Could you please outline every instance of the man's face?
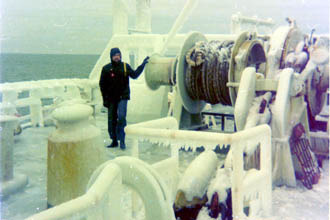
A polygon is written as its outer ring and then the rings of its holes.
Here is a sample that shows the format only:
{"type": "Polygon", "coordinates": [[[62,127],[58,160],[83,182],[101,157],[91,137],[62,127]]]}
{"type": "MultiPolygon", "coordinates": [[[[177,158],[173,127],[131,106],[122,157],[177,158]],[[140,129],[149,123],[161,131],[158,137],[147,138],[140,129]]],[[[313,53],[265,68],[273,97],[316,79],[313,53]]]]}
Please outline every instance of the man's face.
{"type": "Polygon", "coordinates": [[[113,57],[112,55],[112,60],[115,62],[119,62],[121,59],[121,54],[120,53],[116,53],[113,57]]]}

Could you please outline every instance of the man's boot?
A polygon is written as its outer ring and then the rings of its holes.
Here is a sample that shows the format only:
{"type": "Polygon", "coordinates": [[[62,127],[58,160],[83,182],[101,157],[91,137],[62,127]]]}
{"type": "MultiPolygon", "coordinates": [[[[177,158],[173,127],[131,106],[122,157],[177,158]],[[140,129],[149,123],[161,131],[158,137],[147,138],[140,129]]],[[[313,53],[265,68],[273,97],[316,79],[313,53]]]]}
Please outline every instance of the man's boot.
{"type": "Polygon", "coordinates": [[[120,141],[120,148],[123,150],[127,149],[126,148],[125,141],[120,141]]]}
{"type": "Polygon", "coordinates": [[[113,148],[118,147],[118,141],[116,140],[112,140],[112,143],[111,144],[106,147],[108,148],[113,148]]]}

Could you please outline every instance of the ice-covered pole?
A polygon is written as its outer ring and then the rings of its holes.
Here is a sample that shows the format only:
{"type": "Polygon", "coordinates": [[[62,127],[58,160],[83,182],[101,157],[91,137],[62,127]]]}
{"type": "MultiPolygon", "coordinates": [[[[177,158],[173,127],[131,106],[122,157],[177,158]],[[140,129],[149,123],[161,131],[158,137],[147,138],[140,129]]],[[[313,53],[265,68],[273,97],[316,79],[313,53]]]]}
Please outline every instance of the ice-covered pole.
{"type": "Polygon", "coordinates": [[[255,16],[253,17],[249,17],[241,15],[241,13],[235,13],[237,14],[233,14],[231,18],[231,33],[234,34],[239,34],[241,31],[241,25],[244,24],[249,24],[259,26],[264,26],[272,28],[275,24],[273,20],[270,18],[266,19],[262,19],[255,16]]]}
{"type": "Polygon", "coordinates": [[[13,177],[13,154],[14,134],[15,126],[16,126],[18,122],[18,118],[14,116],[7,116],[3,115],[0,119],[0,123],[1,127],[0,129],[1,145],[1,171],[0,180],[3,181],[7,181],[12,179],[13,177]]]}
{"type": "Polygon", "coordinates": [[[14,130],[18,122],[18,118],[13,116],[3,115],[0,118],[0,162],[1,166],[0,179],[0,197],[4,197],[10,194],[15,192],[26,185],[28,181],[27,175],[14,175],[14,168],[13,170],[14,163],[13,156],[14,134],[14,130]]]}
{"type": "Polygon", "coordinates": [[[163,46],[160,52],[161,55],[164,55],[166,51],[168,45],[175,36],[182,26],[187,19],[190,14],[198,4],[198,0],[188,0],[185,5],[180,14],[176,20],[169,33],[167,37],[166,41],[163,46]]]}
{"type": "Polygon", "coordinates": [[[125,1],[119,0],[113,0],[113,19],[112,24],[113,28],[112,29],[112,33],[113,35],[118,34],[127,34],[128,32],[128,7],[125,1]]]}
{"type": "Polygon", "coordinates": [[[136,17],[136,31],[138,31],[146,33],[150,33],[151,31],[151,18],[150,1],[148,0],[137,0],[136,3],[136,12],[137,10],[136,17]]]}

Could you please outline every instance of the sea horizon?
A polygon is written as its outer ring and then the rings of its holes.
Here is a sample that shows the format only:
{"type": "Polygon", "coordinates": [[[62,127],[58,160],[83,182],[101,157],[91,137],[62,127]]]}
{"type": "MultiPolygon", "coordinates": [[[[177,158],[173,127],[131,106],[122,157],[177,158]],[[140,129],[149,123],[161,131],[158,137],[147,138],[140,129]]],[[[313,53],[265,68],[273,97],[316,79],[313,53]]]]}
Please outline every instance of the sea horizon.
{"type": "Polygon", "coordinates": [[[73,78],[87,78],[95,65],[100,55],[98,54],[48,54],[26,53],[0,53],[0,83],[25,81],[54,79],[73,78]]]}

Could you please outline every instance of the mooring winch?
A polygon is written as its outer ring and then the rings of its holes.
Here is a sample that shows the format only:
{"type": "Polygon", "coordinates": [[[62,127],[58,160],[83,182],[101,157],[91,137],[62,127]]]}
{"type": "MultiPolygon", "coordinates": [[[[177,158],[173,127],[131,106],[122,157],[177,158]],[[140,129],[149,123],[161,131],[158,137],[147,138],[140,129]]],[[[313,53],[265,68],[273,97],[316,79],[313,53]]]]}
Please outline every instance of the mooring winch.
{"type": "Polygon", "coordinates": [[[199,114],[203,109],[206,103],[215,104],[234,105],[237,95],[237,86],[227,86],[239,84],[240,78],[243,71],[246,67],[255,67],[261,76],[265,74],[266,60],[266,56],[262,42],[258,39],[256,34],[253,33],[243,32],[236,40],[210,41],[210,43],[202,33],[194,32],[188,35],[177,57],[166,57],[155,54],[151,56],[149,63],[146,68],[145,75],[146,83],[150,89],[155,90],[161,85],[175,86],[177,91],[175,102],[180,102],[184,108],[183,110],[184,114],[191,114],[192,120],[187,124],[181,120],[182,115],[178,109],[180,108],[177,104],[173,114],[180,122],[180,127],[187,127],[196,125],[201,122],[200,116],[194,116],[194,114],[199,114]]]}

